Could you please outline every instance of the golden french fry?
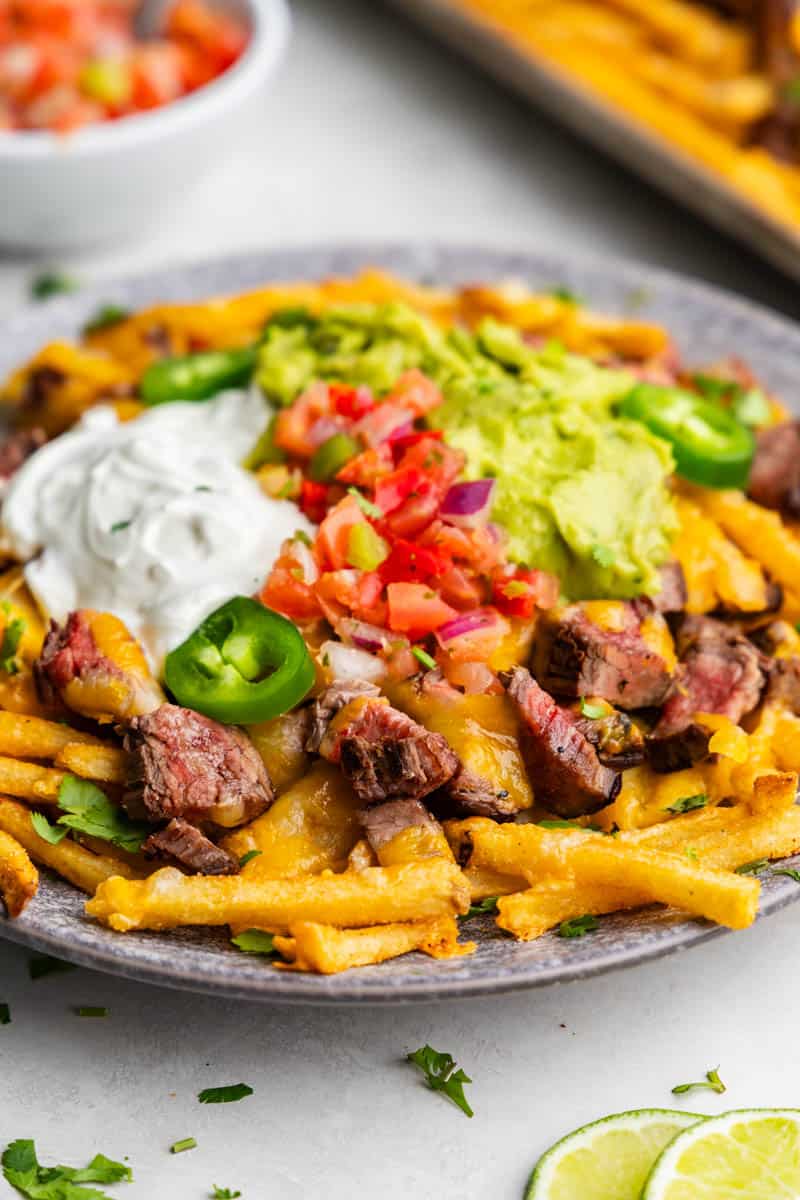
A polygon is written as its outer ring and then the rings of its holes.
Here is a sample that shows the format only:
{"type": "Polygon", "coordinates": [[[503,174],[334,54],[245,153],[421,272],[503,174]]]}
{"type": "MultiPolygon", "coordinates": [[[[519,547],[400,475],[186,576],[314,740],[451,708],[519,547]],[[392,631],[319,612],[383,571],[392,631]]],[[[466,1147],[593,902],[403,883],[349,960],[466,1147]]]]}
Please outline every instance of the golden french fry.
{"type": "Polygon", "coordinates": [[[101,745],[98,739],[74,729],[62,723],[13,712],[0,711],[0,754],[17,758],[54,759],[64,747],[71,743],[77,743],[89,745],[101,745]]]}
{"type": "Polygon", "coordinates": [[[55,757],[55,766],[63,770],[87,779],[116,784],[124,784],[126,779],[129,755],[121,748],[98,743],[87,744],[70,740],[58,752],[55,757]]]}
{"type": "Polygon", "coordinates": [[[721,605],[744,612],[761,612],[767,607],[767,581],[759,562],[743,553],[737,545],[727,537],[717,522],[703,512],[701,507],[686,496],[678,495],[675,501],[680,523],[679,533],[673,544],[673,552],[683,569],[688,591],[687,611],[694,613],[710,612],[721,605]]]}
{"type": "Polygon", "coordinates": [[[470,888],[470,897],[473,902],[491,897],[505,895],[524,890],[528,883],[523,877],[505,874],[482,866],[469,866],[462,870],[470,888]]]}
{"type": "Polygon", "coordinates": [[[255,849],[261,853],[246,866],[248,874],[266,878],[309,874],[327,869],[343,869],[349,852],[359,837],[361,829],[357,814],[359,807],[350,787],[337,767],[319,760],[308,774],[298,780],[281,795],[269,810],[254,821],[225,837],[222,846],[237,859],[255,849]]]}
{"type": "Polygon", "coordinates": [[[35,861],[52,869],[83,891],[92,894],[102,882],[114,876],[122,875],[134,878],[139,873],[114,857],[95,854],[70,838],[66,838],[57,845],[53,845],[41,838],[32,827],[30,809],[10,799],[0,796],[0,830],[16,839],[27,851],[35,861]]]}
{"type": "Polygon", "coordinates": [[[60,785],[64,777],[64,772],[52,768],[7,757],[0,756],[0,792],[42,803],[53,803],[57,801],[60,785]]]}
{"type": "Polygon", "coordinates": [[[773,579],[793,592],[800,592],[800,540],[777,513],[762,507],[746,498],[742,492],[686,487],[688,494],[724,531],[745,553],[765,567],[773,579]]]}
{"type": "Polygon", "coordinates": [[[5,904],[9,917],[13,918],[20,915],[30,900],[36,893],[38,886],[38,873],[24,847],[14,838],[0,829],[0,894],[5,904]]]}
{"type": "Polygon", "coordinates": [[[276,879],[256,878],[249,874],[224,877],[185,876],[172,867],[159,870],[145,880],[111,879],[100,885],[94,898],[87,903],[86,912],[116,930],[163,929],[187,925],[230,925],[240,928],[259,928],[286,933],[294,922],[305,920],[351,928],[455,915],[468,909],[469,889],[457,867],[439,858],[425,862],[336,874],[327,871],[319,875],[276,879]]]}
{"type": "Polygon", "coordinates": [[[437,958],[449,958],[474,953],[475,943],[458,943],[458,922],[452,917],[441,917],[427,921],[400,923],[357,929],[338,929],[332,926],[306,921],[292,923],[289,937],[275,937],[275,947],[288,962],[275,964],[279,969],[333,974],[355,967],[378,963],[418,950],[437,958]]]}

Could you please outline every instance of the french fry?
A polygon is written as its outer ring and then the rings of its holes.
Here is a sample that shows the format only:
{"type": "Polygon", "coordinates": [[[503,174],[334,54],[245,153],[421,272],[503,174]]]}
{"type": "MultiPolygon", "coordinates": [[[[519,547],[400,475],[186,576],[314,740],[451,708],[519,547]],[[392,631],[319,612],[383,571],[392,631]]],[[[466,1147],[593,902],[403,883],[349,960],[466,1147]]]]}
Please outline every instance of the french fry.
{"type": "Polygon", "coordinates": [[[0,894],[5,904],[9,917],[14,918],[20,915],[28,903],[36,893],[38,886],[38,873],[24,847],[14,838],[0,829],[0,894]]]}
{"type": "Polygon", "coordinates": [[[330,873],[281,879],[256,878],[251,874],[223,877],[185,876],[174,868],[163,868],[144,880],[110,879],[100,885],[86,907],[87,914],[120,932],[138,929],[165,929],[188,925],[230,925],[240,928],[259,928],[286,933],[294,922],[303,920],[354,928],[460,914],[469,906],[469,889],[458,868],[440,858],[424,862],[338,874],[330,873]]]}
{"type": "Polygon", "coordinates": [[[54,759],[64,747],[71,743],[77,743],[89,745],[100,745],[99,740],[62,723],[12,712],[0,711],[0,754],[17,758],[54,759]]]}
{"type": "Polygon", "coordinates": [[[692,498],[747,555],[761,563],[775,580],[793,592],[800,592],[800,540],[782,520],[779,514],[758,505],[746,498],[742,492],[686,487],[692,498]]]}
{"type": "Polygon", "coordinates": [[[360,839],[352,848],[347,857],[347,865],[346,869],[349,871],[362,871],[368,868],[379,865],[377,858],[369,843],[366,839],[360,839]]]}
{"type": "Polygon", "coordinates": [[[52,768],[7,757],[0,756],[0,792],[42,803],[53,803],[57,801],[59,789],[65,773],[52,768]]]}
{"type": "Polygon", "coordinates": [[[680,523],[679,533],[673,544],[673,553],[683,568],[688,594],[686,609],[692,613],[707,613],[721,605],[747,612],[761,612],[767,607],[767,581],[759,562],[745,555],[726,535],[717,523],[704,513],[701,507],[686,496],[678,495],[675,501],[680,523]]]}
{"type": "Polygon", "coordinates": [[[17,840],[35,861],[54,870],[64,878],[86,893],[93,894],[101,883],[114,876],[121,875],[134,878],[138,873],[117,859],[108,856],[95,854],[70,838],[66,838],[57,845],[52,845],[37,834],[31,823],[31,812],[25,806],[4,797],[0,797],[0,830],[17,840]]]}
{"type": "Polygon", "coordinates": [[[467,881],[470,888],[470,897],[472,902],[482,900],[491,897],[505,895],[524,890],[527,885],[526,879],[520,877],[498,872],[486,867],[478,866],[467,866],[462,872],[467,881]]]}
{"type": "Polygon", "coordinates": [[[55,767],[90,780],[115,784],[124,784],[126,779],[129,755],[121,748],[98,743],[86,743],[69,740],[58,752],[55,757],[55,767]]]}
{"type": "Polygon", "coordinates": [[[255,849],[261,853],[248,866],[248,874],[275,878],[309,874],[328,869],[343,869],[349,852],[359,837],[361,829],[357,814],[360,807],[339,768],[320,760],[308,774],[297,781],[282,794],[267,812],[223,839],[222,846],[238,859],[255,849]]]}
{"type": "Polygon", "coordinates": [[[275,947],[288,962],[275,964],[279,969],[334,974],[356,967],[379,963],[418,950],[436,958],[449,958],[474,953],[475,943],[459,943],[457,921],[452,917],[441,917],[427,921],[400,923],[357,929],[341,929],[309,921],[292,923],[289,937],[275,937],[275,947]]]}

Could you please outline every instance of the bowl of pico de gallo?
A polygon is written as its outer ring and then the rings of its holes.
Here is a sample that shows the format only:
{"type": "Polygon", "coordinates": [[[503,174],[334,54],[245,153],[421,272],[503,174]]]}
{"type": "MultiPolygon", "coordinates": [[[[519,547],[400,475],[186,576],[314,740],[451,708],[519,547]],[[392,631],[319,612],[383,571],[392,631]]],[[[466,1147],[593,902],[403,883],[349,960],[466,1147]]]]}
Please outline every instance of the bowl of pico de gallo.
{"type": "Polygon", "coordinates": [[[276,67],[287,44],[290,22],[286,0],[172,0],[164,5],[163,23],[155,35],[141,36],[136,23],[137,0],[0,0],[0,247],[41,251],[75,248],[128,237],[163,215],[166,206],[226,158],[253,102],[276,67]]]}

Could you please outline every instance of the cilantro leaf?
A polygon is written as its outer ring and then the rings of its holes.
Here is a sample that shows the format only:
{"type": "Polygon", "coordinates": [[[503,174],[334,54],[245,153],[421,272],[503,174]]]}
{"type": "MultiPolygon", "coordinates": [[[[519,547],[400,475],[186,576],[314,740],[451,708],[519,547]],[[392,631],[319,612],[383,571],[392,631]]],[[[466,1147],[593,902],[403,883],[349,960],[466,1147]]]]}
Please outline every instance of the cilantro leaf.
{"type": "Polygon", "coordinates": [[[354,486],[350,486],[347,490],[350,495],[355,499],[358,506],[364,514],[375,519],[382,519],[385,515],[382,509],[370,501],[354,486]]]}
{"type": "Polygon", "coordinates": [[[425,1083],[431,1090],[443,1093],[469,1117],[475,1115],[464,1094],[464,1084],[473,1082],[461,1068],[456,1068],[456,1063],[449,1053],[437,1051],[427,1044],[407,1056],[407,1060],[420,1069],[425,1077],[425,1083]]]}
{"type": "Polygon", "coordinates": [[[19,674],[20,666],[16,656],[23,635],[27,624],[24,619],[16,617],[8,621],[4,629],[2,639],[0,643],[0,669],[10,675],[19,674]]]}
{"type": "Polygon", "coordinates": [[[101,789],[91,782],[67,774],[59,786],[58,803],[64,815],[58,819],[58,825],[101,839],[132,853],[137,853],[148,834],[146,826],[130,821],[121,809],[112,803],[101,789]]]}
{"type": "Polygon", "coordinates": [[[60,828],[53,826],[43,814],[36,812],[31,812],[30,816],[31,824],[37,834],[51,845],[58,845],[68,833],[67,828],[60,828]]]}
{"type": "Polygon", "coordinates": [[[242,1192],[238,1190],[234,1191],[228,1188],[222,1188],[215,1184],[209,1200],[236,1200],[242,1196],[242,1192]]]}
{"type": "Polygon", "coordinates": [[[676,814],[681,814],[705,807],[709,802],[709,797],[705,794],[696,794],[680,798],[669,805],[663,810],[676,814]]]}
{"type": "Polygon", "coordinates": [[[742,875],[756,875],[768,867],[769,863],[767,859],[763,858],[762,859],[754,860],[745,863],[734,869],[736,873],[742,875]]]}
{"type": "Polygon", "coordinates": [[[123,531],[131,526],[133,520],[129,519],[121,520],[116,522],[111,525],[110,530],[112,534],[123,531]]]}
{"type": "Polygon", "coordinates": [[[245,953],[259,955],[273,955],[278,953],[274,947],[274,935],[255,929],[249,929],[231,939],[233,945],[245,953]]]}
{"type": "Polygon", "coordinates": [[[56,295],[77,291],[78,285],[76,281],[62,272],[51,270],[42,273],[33,279],[30,286],[31,298],[38,301],[46,300],[56,295]]]}
{"type": "Polygon", "coordinates": [[[697,1089],[706,1089],[711,1090],[718,1094],[723,1094],[726,1090],[726,1086],[721,1080],[719,1074],[719,1068],[717,1067],[706,1072],[705,1080],[693,1082],[677,1085],[671,1089],[673,1094],[681,1095],[697,1089]]]}
{"type": "Polygon", "coordinates": [[[574,938],[583,936],[588,933],[595,932],[599,927],[599,922],[596,916],[589,914],[564,921],[560,924],[556,934],[563,938],[574,938]]]}
{"type": "Polygon", "coordinates": [[[606,706],[602,704],[593,704],[582,697],[580,701],[580,710],[582,715],[591,719],[602,719],[606,714],[606,706]]]}
{"type": "Polygon", "coordinates": [[[800,870],[792,868],[774,868],[770,871],[771,876],[785,876],[791,879],[796,883],[800,883],[800,870]]]}
{"type": "Polygon", "coordinates": [[[262,851],[257,849],[253,849],[241,856],[239,860],[239,868],[241,869],[254,859],[262,855],[262,851]]]}
{"type": "Polygon", "coordinates": [[[111,303],[106,303],[98,308],[94,314],[83,327],[83,334],[87,335],[99,332],[124,321],[130,314],[130,309],[111,303]]]}
{"type": "Polygon", "coordinates": [[[549,288],[549,294],[564,303],[576,306],[582,303],[580,297],[574,292],[562,285],[549,288]]]}
{"type": "Polygon", "coordinates": [[[490,896],[471,904],[467,912],[459,919],[468,920],[478,916],[497,913],[498,896],[490,896]]]}
{"type": "Polygon", "coordinates": [[[29,1139],[19,1139],[9,1144],[1,1158],[3,1177],[24,1196],[32,1200],[109,1200],[106,1194],[95,1189],[80,1186],[85,1183],[112,1183],[132,1180],[132,1173],[129,1167],[98,1153],[85,1168],[73,1168],[65,1166],[43,1167],[39,1164],[34,1141],[29,1139]]]}
{"type": "Polygon", "coordinates": [[[241,1100],[253,1094],[253,1088],[246,1084],[240,1082],[239,1084],[209,1088],[205,1089],[198,1093],[198,1099],[201,1104],[208,1104],[227,1103],[241,1100]]]}
{"type": "Polygon", "coordinates": [[[4,1002],[0,1002],[0,1025],[6,1025],[11,1023],[11,1014],[9,1005],[4,1002]]]}

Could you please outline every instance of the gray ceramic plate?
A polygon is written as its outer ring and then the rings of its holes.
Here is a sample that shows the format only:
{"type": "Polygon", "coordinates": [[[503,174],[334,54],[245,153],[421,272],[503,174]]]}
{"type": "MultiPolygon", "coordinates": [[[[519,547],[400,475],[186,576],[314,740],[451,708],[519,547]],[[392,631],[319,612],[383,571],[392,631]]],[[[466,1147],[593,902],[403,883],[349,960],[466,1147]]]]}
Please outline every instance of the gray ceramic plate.
{"type": "MultiPolygon", "coordinates": [[[[415,954],[380,966],[360,969],[330,978],[284,973],[231,949],[221,931],[196,930],[165,934],[112,934],[83,917],[83,897],[65,883],[45,875],[37,897],[18,921],[0,920],[1,936],[89,967],[168,986],[257,1000],[317,1003],[368,1003],[407,1002],[502,992],[584,977],[687,948],[723,932],[704,922],[685,920],[663,910],[604,918],[597,934],[569,941],[551,934],[531,943],[517,943],[497,930],[489,917],[470,922],[469,933],[480,941],[476,955],[443,963],[415,954]]],[[[270,281],[348,274],[372,263],[416,279],[460,283],[518,277],[535,287],[566,286],[599,309],[651,318],[669,326],[689,360],[705,364],[732,351],[748,359],[767,383],[786,397],[794,396],[800,351],[800,328],[772,313],[703,285],[642,266],[568,260],[556,255],[430,245],[378,246],[261,252],[98,287],[24,311],[0,328],[0,375],[4,375],[51,338],[73,335],[101,303],[111,301],[136,308],[159,300],[189,299],[246,289],[270,281]]],[[[798,885],[783,877],[765,881],[761,910],[764,916],[800,897],[798,885]]]]}

